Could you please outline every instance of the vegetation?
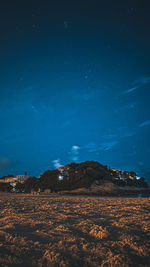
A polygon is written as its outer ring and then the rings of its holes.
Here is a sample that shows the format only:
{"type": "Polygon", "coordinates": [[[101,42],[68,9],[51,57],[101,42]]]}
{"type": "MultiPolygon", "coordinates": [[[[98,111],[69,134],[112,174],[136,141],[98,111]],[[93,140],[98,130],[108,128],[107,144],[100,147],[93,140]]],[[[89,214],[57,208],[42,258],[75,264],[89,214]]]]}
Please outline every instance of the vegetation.
{"type": "MultiPolygon", "coordinates": [[[[122,171],[113,171],[106,166],[104,166],[98,162],[92,161],[88,161],[77,164],[78,163],[72,163],[65,166],[61,169],[53,170],[47,170],[41,175],[39,179],[35,177],[30,177],[23,183],[17,183],[15,187],[16,192],[22,192],[29,193],[32,191],[40,191],[42,192],[48,189],[52,192],[65,191],[72,191],[77,189],[84,188],[84,192],[89,189],[91,193],[92,192],[103,192],[103,191],[111,193],[117,192],[116,187],[122,187],[127,188],[125,187],[147,188],[148,186],[143,177],[136,179],[136,173],[131,171],[132,172],[123,172],[122,176],[123,174],[124,179],[117,177],[121,174],[116,174],[122,171]],[[100,186],[91,190],[94,186],[100,186]],[[110,184],[113,189],[110,190],[110,184]],[[102,189],[103,186],[106,190],[102,189]]],[[[2,184],[0,187],[0,191],[11,191],[11,185],[2,184]]],[[[12,175],[8,175],[7,177],[12,177],[12,175]]],[[[83,191],[82,189],[78,191],[83,191]]]]}
{"type": "Polygon", "coordinates": [[[121,180],[114,180],[114,184],[118,185],[119,186],[128,186],[142,188],[140,187],[147,188],[148,186],[146,182],[144,177],[141,177],[141,178],[137,180],[135,178],[134,180],[127,178],[125,181],[121,180]]]}
{"type": "Polygon", "coordinates": [[[59,187],[59,183],[58,178],[59,173],[58,170],[48,170],[44,172],[40,177],[38,183],[41,190],[44,191],[45,189],[49,189],[53,192],[57,191],[59,187]]]}
{"type": "Polygon", "coordinates": [[[0,180],[2,179],[2,180],[6,178],[10,178],[15,176],[11,174],[7,174],[9,175],[3,176],[1,177],[0,180]]]}
{"type": "Polygon", "coordinates": [[[0,182],[0,191],[3,192],[10,192],[12,189],[13,187],[9,184],[11,183],[6,183],[0,182]]]}

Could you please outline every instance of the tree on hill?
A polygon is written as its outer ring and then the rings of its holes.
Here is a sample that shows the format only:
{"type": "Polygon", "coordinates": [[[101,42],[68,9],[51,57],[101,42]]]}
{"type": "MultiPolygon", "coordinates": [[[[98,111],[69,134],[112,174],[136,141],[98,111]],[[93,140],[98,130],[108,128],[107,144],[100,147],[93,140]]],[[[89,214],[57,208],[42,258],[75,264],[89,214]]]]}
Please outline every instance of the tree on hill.
{"type": "Polygon", "coordinates": [[[89,188],[93,183],[97,180],[99,184],[104,184],[102,183],[112,181],[112,178],[110,170],[105,166],[104,166],[98,162],[91,161],[87,161],[78,164],[76,163],[71,163],[65,166],[63,174],[57,170],[49,170],[43,173],[40,178],[39,181],[40,187],[42,191],[46,189],[51,189],[51,191],[71,190],[83,187],[89,188]],[[59,180],[59,176],[63,177],[61,178],[63,179],[59,180]]]}
{"type": "Polygon", "coordinates": [[[25,184],[23,183],[17,182],[17,183],[15,187],[15,191],[20,193],[24,192],[25,188],[25,184]]]}
{"type": "Polygon", "coordinates": [[[39,184],[42,191],[46,190],[44,189],[50,189],[53,193],[53,191],[57,191],[58,189],[58,177],[59,173],[58,170],[49,170],[45,171],[40,177],[39,180],[39,184]]]}
{"type": "Polygon", "coordinates": [[[138,181],[137,180],[138,184],[139,187],[143,187],[147,188],[148,186],[148,184],[146,182],[144,177],[141,177],[138,181]]]}
{"type": "Polygon", "coordinates": [[[69,169],[68,172],[69,179],[68,180],[70,185],[70,189],[74,189],[82,187],[86,187],[86,188],[90,187],[95,180],[97,180],[99,183],[100,184],[104,182],[105,181],[110,181],[112,180],[109,169],[98,162],[91,161],[87,161],[82,163],[77,164],[73,163],[67,165],[66,167],[69,169]]]}
{"type": "Polygon", "coordinates": [[[0,182],[0,191],[3,192],[12,192],[10,191],[14,188],[9,184],[11,183],[6,183],[0,182]]]}
{"type": "MultiPolygon", "coordinates": [[[[48,170],[43,173],[39,179],[33,177],[28,179],[25,183],[25,192],[31,192],[31,190],[38,191],[39,187],[43,192],[45,189],[49,189],[53,192],[64,190],[72,190],[83,187],[88,188],[95,184],[99,185],[103,185],[105,183],[109,183],[111,182],[119,186],[133,186],[146,187],[146,184],[144,178],[142,178],[139,180],[126,178],[125,180],[115,180],[112,175],[112,171],[106,166],[104,166],[98,162],[92,161],[87,161],[80,163],[71,163],[65,166],[60,170],[48,170]]],[[[134,178],[135,173],[131,171],[131,173],[134,178]]]]}
{"type": "Polygon", "coordinates": [[[137,174],[133,171],[130,171],[129,175],[130,174],[131,177],[132,175],[133,179],[136,179],[137,174]]]}
{"type": "Polygon", "coordinates": [[[14,177],[14,175],[8,174],[9,175],[2,176],[0,179],[2,179],[14,177]]]}
{"type": "Polygon", "coordinates": [[[38,179],[35,177],[29,177],[24,184],[24,191],[27,193],[29,193],[33,190],[38,191],[38,190],[40,187],[39,183],[39,179],[38,179]]]}

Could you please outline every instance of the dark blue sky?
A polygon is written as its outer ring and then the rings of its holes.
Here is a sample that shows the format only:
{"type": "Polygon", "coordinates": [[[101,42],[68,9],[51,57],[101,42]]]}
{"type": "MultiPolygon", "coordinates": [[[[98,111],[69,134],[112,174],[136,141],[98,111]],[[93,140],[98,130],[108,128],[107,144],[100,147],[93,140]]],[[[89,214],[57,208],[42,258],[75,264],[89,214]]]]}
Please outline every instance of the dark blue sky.
{"type": "Polygon", "coordinates": [[[150,169],[149,163],[150,155],[150,42],[150,10],[149,1],[89,1],[13,1],[0,3],[0,67],[1,71],[0,86],[0,159],[1,175],[9,173],[21,174],[26,171],[31,175],[39,175],[44,171],[60,164],[66,164],[74,161],[79,162],[87,160],[95,160],[114,168],[137,171],[139,175],[149,177],[150,169]]]}

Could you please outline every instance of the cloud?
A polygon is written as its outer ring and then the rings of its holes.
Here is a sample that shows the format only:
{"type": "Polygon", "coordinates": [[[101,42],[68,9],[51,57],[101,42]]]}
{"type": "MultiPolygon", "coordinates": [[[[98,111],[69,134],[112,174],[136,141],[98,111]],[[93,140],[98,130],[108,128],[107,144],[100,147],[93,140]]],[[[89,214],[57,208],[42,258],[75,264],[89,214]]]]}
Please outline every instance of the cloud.
{"type": "Polygon", "coordinates": [[[46,106],[43,105],[38,103],[38,104],[33,103],[35,104],[32,103],[30,107],[31,108],[33,112],[38,113],[38,115],[45,114],[46,112],[46,106]]]}
{"type": "Polygon", "coordinates": [[[94,141],[90,142],[86,145],[81,148],[84,149],[91,153],[102,151],[107,151],[111,149],[121,142],[122,139],[134,136],[135,132],[131,131],[125,131],[125,129],[119,129],[121,130],[117,132],[119,133],[107,134],[102,137],[104,139],[98,144],[97,145],[94,141]]]}
{"type": "Polygon", "coordinates": [[[131,93],[132,92],[139,88],[139,86],[138,86],[131,88],[122,92],[122,95],[131,93]]]}
{"type": "Polygon", "coordinates": [[[99,149],[96,143],[94,142],[90,142],[85,146],[83,148],[88,150],[88,152],[95,152],[99,150],[99,149]]]}
{"type": "Polygon", "coordinates": [[[64,121],[60,126],[60,128],[63,128],[61,129],[65,128],[70,127],[71,123],[71,120],[66,120],[68,121],[64,121]]]}
{"type": "Polygon", "coordinates": [[[118,141],[107,141],[109,142],[104,142],[99,146],[99,150],[106,150],[106,151],[111,149],[119,143],[118,141]]]}
{"type": "Polygon", "coordinates": [[[10,165],[11,163],[9,159],[7,158],[1,158],[0,161],[0,166],[4,166],[5,167],[10,165]]]}
{"type": "Polygon", "coordinates": [[[139,123],[139,127],[142,127],[150,125],[150,120],[146,120],[148,121],[145,121],[140,124],[139,123]]]}
{"type": "Polygon", "coordinates": [[[90,91],[82,93],[77,93],[73,91],[73,98],[78,99],[76,100],[80,100],[86,102],[87,102],[95,98],[96,94],[96,92],[92,91],[90,91]]]}
{"type": "Polygon", "coordinates": [[[134,136],[135,132],[133,131],[129,131],[125,128],[120,128],[119,130],[118,128],[118,133],[114,134],[112,134],[104,135],[103,138],[107,140],[111,140],[115,141],[117,138],[117,141],[123,138],[130,137],[134,136]]]}
{"type": "Polygon", "coordinates": [[[145,77],[141,77],[132,83],[134,86],[135,84],[135,86],[122,92],[121,95],[127,94],[131,93],[139,88],[140,88],[145,85],[149,83],[150,83],[150,76],[143,76],[145,77]]]}
{"type": "Polygon", "coordinates": [[[4,171],[4,169],[5,169],[11,165],[11,161],[7,158],[0,158],[0,171],[4,171]]]}
{"type": "Polygon", "coordinates": [[[71,151],[69,152],[71,160],[75,162],[77,162],[79,159],[79,153],[80,147],[76,145],[74,145],[71,147],[71,151]]]}
{"type": "Polygon", "coordinates": [[[150,76],[144,76],[142,77],[141,77],[134,82],[133,84],[135,84],[136,86],[136,84],[140,85],[144,85],[150,83],[150,76]]]}
{"type": "Polygon", "coordinates": [[[64,25],[65,29],[68,29],[70,25],[70,21],[64,21],[64,25]]]}
{"type": "Polygon", "coordinates": [[[144,166],[144,163],[141,161],[138,162],[139,166],[144,166]]]}
{"type": "Polygon", "coordinates": [[[116,134],[107,134],[103,136],[105,139],[113,139],[119,136],[116,134]]]}
{"type": "Polygon", "coordinates": [[[53,160],[52,162],[54,166],[56,169],[62,166],[60,163],[60,159],[55,159],[57,160],[53,160]]]}
{"type": "Polygon", "coordinates": [[[136,105],[135,103],[129,103],[131,104],[127,104],[119,108],[119,110],[127,110],[134,109],[136,105]]]}
{"type": "Polygon", "coordinates": [[[78,151],[80,148],[80,147],[75,145],[73,146],[72,147],[73,152],[74,151],[78,151]]]}
{"type": "Polygon", "coordinates": [[[83,100],[88,101],[92,99],[93,97],[94,99],[95,94],[92,92],[88,92],[90,93],[85,93],[82,95],[83,99],[83,100]]]}
{"type": "Polygon", "coordinates": [[[112,149],[113,147],[119,143],[117,140],[112,140],[108,141],[105,141],[97,145],[96,143],[92,142],[89,143],[85,146],[83,147],[88,150],[89,153],[97,152],[99,151],[103,151],[104,149],[104,151],[112,149]]]}
{"type": "Polygon", "coordinates": [[[37,107],[36,109],[35,105],[31,105],[31,109],[35,112],[38,112],[37,107]]]}
{"type": "Polygon", "coordinates": [[[135,132],[129,131],[125,132],[120,136],[122,138],[131,137],[135,135],[135,132]]]}

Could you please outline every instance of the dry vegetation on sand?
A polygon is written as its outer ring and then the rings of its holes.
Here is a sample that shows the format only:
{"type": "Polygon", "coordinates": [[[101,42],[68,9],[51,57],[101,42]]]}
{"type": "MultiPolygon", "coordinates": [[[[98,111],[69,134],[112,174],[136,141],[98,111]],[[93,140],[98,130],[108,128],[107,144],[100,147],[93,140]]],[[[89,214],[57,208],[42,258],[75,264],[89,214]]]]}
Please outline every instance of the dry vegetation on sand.
{"type": "Polygon", "coordinates": [[[59,196],[55,195],[45,196],[41,196],[6,194],[1,194],[0,199],[0,266],[72,266],[96,266],[94,267],[103,266],[149,266],[150,260],[150,241],[150,223],[149,219],[150,209],[150,199],[126,198],[108,198],[76,196],[59,196]]]}

